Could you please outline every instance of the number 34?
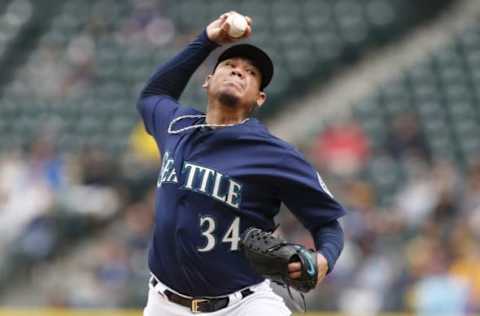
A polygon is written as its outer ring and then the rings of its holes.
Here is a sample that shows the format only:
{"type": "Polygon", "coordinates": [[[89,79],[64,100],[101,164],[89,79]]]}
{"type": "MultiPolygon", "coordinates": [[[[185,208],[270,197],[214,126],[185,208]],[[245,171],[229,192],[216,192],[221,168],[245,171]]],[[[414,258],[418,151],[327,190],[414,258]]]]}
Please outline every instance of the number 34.
{"type": "MultiPolygon", "coordinates": [[[[217,242],[215,237],[213,234],[216,228],[216,222],[214,218],[210,216],[201,216],[200,219],[200,225],[201,233],[206,240],[206,244],[202,247],[196,249],[201,252],[206,252],[212,250],[215,246],[217,242]]],[[[225,243],[230,243],[230,250],[234,251],[238,250],[238,245],[240,238],[240,217],[235,217],[235,218],[225,233],[221,241],[225,243]]]]}

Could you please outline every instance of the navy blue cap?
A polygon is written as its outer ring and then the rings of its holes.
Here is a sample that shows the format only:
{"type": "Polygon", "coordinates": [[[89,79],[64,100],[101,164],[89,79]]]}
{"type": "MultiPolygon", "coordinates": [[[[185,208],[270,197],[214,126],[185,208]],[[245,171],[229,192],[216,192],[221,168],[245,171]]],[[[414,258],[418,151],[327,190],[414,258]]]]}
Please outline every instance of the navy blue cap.
{"type": "Polygon", "coordinates": [[[219,63],[227,59],[237,57],[242,57],[247,59],[251,61],[253,65],[259,69],[261,73],[262,77],[261,86],[261,91],[270,83],[273,76],[273,69],[274,71],[273,63],[269,56],[264,51],[257,47],[253,45],[249,44],[239,44],[230,47],[225,50],[218,58],[217,62],[214,69],[218,66],[219,63]]]}

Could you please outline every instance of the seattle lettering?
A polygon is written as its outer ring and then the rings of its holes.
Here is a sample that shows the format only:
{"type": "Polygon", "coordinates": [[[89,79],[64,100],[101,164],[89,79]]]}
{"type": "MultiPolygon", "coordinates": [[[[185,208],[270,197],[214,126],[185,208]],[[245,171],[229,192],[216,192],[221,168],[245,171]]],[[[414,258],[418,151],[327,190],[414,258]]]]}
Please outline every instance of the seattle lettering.
{"type": "MultiPolygon", "coordinates": [[[[185,161],[182,167],[182,172],[183,183],[181,188],[203,194],[222,202],[230,206],[238,209],[241,202],[241,197],[242,185],[229,177],[215,170],[200,165],[185,161]]],[[[162,166],[157,183],[157,187],[161,187],[163,183],[178,183],[179,181],[174,167],[175,163],[168,152],[166,152],[162,161],[162,166]]]]}

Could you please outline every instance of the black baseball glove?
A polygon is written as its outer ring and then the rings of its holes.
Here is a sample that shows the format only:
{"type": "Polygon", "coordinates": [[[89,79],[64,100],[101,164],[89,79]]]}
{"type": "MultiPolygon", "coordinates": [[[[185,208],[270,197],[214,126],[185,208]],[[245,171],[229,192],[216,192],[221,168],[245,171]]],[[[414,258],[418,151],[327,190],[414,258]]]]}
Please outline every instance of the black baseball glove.
{"type": "Polygon", "coordinates": [[[257,228],[248,228],[243,234],[240,243],[240,248],[256,272],[275,282],[285,286],[290,286],[302,292],[307,292],[314,288],[317,282],[318,273],[317,260],[317,256],[315,252],[297,244],[289,243],[277,237],[273,236],[271,232],[267,232],[257,228]],[[296,279],[289,278],[288,264],[296,261],[301,263],[301,277],[296,279]]]}

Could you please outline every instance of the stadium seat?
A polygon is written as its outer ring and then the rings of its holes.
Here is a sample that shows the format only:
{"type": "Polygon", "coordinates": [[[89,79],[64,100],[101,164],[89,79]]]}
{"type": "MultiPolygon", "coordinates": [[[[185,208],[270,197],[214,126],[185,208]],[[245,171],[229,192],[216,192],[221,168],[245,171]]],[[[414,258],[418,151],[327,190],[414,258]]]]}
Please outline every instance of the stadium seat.
{"type": "MultiPolygon", "coordinates": [[[[13,90],[7,87],[4,94],[5,98],[25,103],[22,99],[28,100],[31,104],[17,111],[18,116],[29,115],[39,109],[38,105],[45,101],[63,103],[65,107],[50,108],[49,113],[60,113],[61,117],[74,118],[81,115],[82,119],[69,121],[70,128],[99,142],[102,138],[93,134],[104,132],[92,121],[84,121],[82,117],[111,117],[113,123],[109,128],[127,138],[130,129],[138,118],[134,106],[140,89],[157,65],[171,57],[210,20],[221,13],[235,9],[253,18],[255,31],[251,41],[263,47],[271,56],[277,66],[274,79],[268,90],[270,104],[259,112],[259,116],[268,116],[278,111],[286,98],[300,94],[302,89],[315,82],[324,82],[339,64],[355,60],[368,48],[383,43],[382,34],[397,32],[395,23],[414,15],[413,6],[398,0],[381,1],[375,0],[364,1],[344,0],[339,1],[321,0],[307,0],[299,2],[284,0],[269,2],[242,0],[235,4],[219,0],[213,0],[206,3],[193,0],[168,1],[159,5],[153,2],[138,3],[130,1],[94,0],[83,1],[67,0],[54,17],[23,69],[19,69],[13,82],[21,83],[22,88],[13,90]],[[39,71],[50,53],[58,62],[58,79],[65,81],[69,73],[75,74],[79,67],[72,60],[72,42],[80,36],[84,36],[93,41],[94,54],[91,61],[93,65],[86,75],[86,85],[80,93],[80,98],[67,90],[57,95],[43,95],[48,93],[43,91],[32,101],[29,93],[36,84],[29,79],[28,72],[39,71]],[[177,42],[158,46],[150,41],[147,33],[148,23],[157,18],[165,18],[172,21],[177,42]],[[81,98],[91,100],[85,103],[81,98]],[[110,108],[120,104],[120,108],[110,108]]],[[[204,92],[200,87],[205,75],[196,74],[181,99],[187,105],[198,105],[205,110],[206,100],[204,92]]],[[[457,60],[464,54],[459,48],[455,54],[441,54],[441,63],[451,63],[449,70],[436,69],[431,71],[439,71],[450,81],[459,79],[462,75],[457,60]]],[[[388,117],[396,114],[411,105],[410,98],[387,97],[382,107],[388,117]]],[[[413,98],[428,98],[438,92],[422,86],[413,98]]],[[[470,46],[475,33],[471,31],[467,41],[470,46]]],[[[76,144],[86,143],[80,139],[73,137],[72,141],[76,144]]],[[[366,123],[373,128],[380,123],[374,121],[366,123]]],[[[425,74],[421,74],[421,78],[415,80],[424,82],[425,74]]],[[[23,124],[31,124],[28,118],[23,124]]],[[[111,145],[116,148],[122,145],[111,145]]]]}

